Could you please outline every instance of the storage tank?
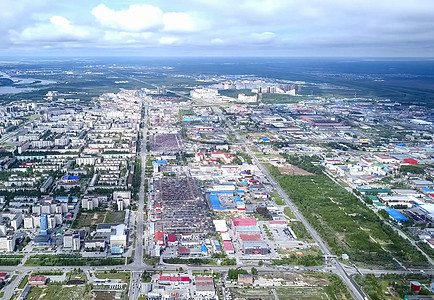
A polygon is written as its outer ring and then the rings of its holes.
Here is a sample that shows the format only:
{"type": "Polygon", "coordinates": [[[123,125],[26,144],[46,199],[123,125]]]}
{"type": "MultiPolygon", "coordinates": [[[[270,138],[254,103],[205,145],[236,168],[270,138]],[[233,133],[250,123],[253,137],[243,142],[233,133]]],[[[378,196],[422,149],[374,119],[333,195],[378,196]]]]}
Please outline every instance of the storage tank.
{"type": "Polygon", "coordinates": [[[421,289],[421,284],[417,281],[412,281],[410,282],[411,288],[412,290],[416,291],[420,291],[421,289]]]}

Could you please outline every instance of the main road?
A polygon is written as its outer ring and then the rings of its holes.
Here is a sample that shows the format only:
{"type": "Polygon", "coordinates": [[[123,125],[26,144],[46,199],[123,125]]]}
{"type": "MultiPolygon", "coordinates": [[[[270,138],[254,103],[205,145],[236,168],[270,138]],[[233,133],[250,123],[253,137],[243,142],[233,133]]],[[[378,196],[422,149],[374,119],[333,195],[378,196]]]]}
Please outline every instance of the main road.
{"type": "Polygon", "coordinates": [[[141,281],[141,273],[140,269],[144,267],[143,258],[143,242],[144,220],[145,194],[145,177],[147,154],[146,146],[147,126],[147,111],[148,109],[146,101],[142,108],[143,113],[142,124],[143,128],[139,130],[140,148],[141,170],[141,174],[140,187],[138,197],[139,198],[137,214],[136,218],[137,222],[136,233],[135,253],[132,265],[138,268],[137,270],[131,272],[131,276],[129,294],[129,300],[135,300],[139,297],[140,293],[141,281]]]}

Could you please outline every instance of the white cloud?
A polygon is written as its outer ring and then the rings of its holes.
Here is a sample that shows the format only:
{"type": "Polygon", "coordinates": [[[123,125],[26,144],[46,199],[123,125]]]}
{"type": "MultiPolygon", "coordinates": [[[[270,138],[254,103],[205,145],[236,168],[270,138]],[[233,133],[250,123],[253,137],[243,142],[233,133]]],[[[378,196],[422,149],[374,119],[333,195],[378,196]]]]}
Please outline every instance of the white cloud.
{"type": "Polygon", "coordinates": [[[273,41],[275,37],[275,34],[272,32],[264,32],[260,33],[253,33],[250,35],[254,42],[263,43],[265,43],[273,41]]]}
{"type": "Polygon", "coordinates": [[[215,38],[211,40],[210,43],[213,44],[223,44],[225,43],[224,40],[223,40],[220,38],[215,38]]]}
{"type": "Polygon", "coordinates": [[[151,38],[153,34],[148,32],[146,33],[138,33],[124,32],[110,31],[106,31],[104,34],[104,41],[105,41],[112,44],[130,44],[146,42],[150,41],[150,37],[151,38]]]}
{"type": "Polygon", "coordinates": [[[15,30],[10,30],[11,37],[11,41],[17,44],[25,42],[59,42],[82,41],[90,38],[92,29],[82,26],[72,26],[69,20],[60,16],[53,16],[49,18],[50,23],[38,23],[31,27],[28,27],[19,32],[15,30]]]}
{"type": "Polygon", "coordinates": [[[174,31],[172,32],[181,31],[191,31],[195,30],[195,27],[193,22],[189,15],[186,13],[168,12],[170,13],[165,13],[163,16],[164,26],[164,30],[167,31],[174,31]]]}
{"type": "Polygon", "coordinates": [[[160,44],[166,45],[170,45],[177,44],[180,42],[179,38],[175,37],[161,37],[159,40],[160,44]]]}
{"type": "Polygon", "coordinates": [[[115,48],[126,44],[132,48],[148,45],[163,49],[183,43],[198,52],[216,48],[243,54],[256,49],[264,49],[264,45],[272,42],[269,52],[292,49],[296,52],[304,54],[306,49],[315,46],[313,51],[327,55],[334,52],[329,50],[350,46],[361,51],[379,48],[392,54],[399,47],[412,50],[417,54],[424,50],[428,56],[434,44],[432,37],[434,33],[434,7],[431,0],[398,1],[394,0],[309,0],[237,0],[129,1],[76,0],[72,1],[44,0],[0,0],[0,50],[17,49],[40,49],[48,45],[54,49],[74,46],[115,48]],[[152,3],[152,5],[133,4],[135,3],[152,3]]]}
{"type": "Polygon", "coordinates": [[[130,5],[128,9],[117,11],[110,8],[104,4],[100,4],[92,10],[92,14],[96,17],[97,21],[106,27],[123,31],[133,32],[154,31],[162,30],[168,32],[186,32],[195,31],[195,25],[189,14],[182,12],[169,12],[165,13],[158,7],[150,5],[130,5]]]}
{"type": "Polygon", "coordinates": [[[92,10],[92,13],[101,24],[108,27],[124,31],[137,32],[149,30],[155,30],[164,26],[163,19],[163,13],[160,8],[150,5],[130,5],[129,9],[127,10],[116,11],[107,7],[106,5],[100,4],[92,10]]]}
{"type": "Polygon", "coordinates": [[[51,23],[59,27],[63,28],[67,30],[71,30],[73,28],[70,26],[70,22],[66,18],[59,16],[52,16],[50,19],[51,23]]]}

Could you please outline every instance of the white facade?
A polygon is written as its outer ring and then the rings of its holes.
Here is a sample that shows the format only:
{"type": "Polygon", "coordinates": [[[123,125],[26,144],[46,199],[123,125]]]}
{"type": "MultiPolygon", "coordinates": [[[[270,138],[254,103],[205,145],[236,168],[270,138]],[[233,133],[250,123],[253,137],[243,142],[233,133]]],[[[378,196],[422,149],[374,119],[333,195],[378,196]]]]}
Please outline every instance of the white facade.
{"type": "Polygon", "coordinates": [[[31,229],[35,228],[33,218],[32,216],[28,216],[24,217],[24,228],[27,229],[31,229]]]}
{"type": "Polygon", "coordinates": [[[81,166],[84,165],[94,165],[96,160],[96,158],[94,157],[79,157],[75,159],[77,165],[81,166]]]}
{"type": "Polygon", "coordinates": [[[15,235],[11,235],[13,236],[6,236],[0,237],[0,251],[3,251],[10,252],[14,251],[16,243],[16,239],[15,235]]]}

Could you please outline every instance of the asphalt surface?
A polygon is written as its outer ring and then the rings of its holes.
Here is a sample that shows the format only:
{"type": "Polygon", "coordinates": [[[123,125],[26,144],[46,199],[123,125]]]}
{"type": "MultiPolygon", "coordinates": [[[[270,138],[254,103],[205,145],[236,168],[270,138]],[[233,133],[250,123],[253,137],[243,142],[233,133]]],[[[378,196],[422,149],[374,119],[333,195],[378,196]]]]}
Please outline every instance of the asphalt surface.
{"type": "MultiPolygon", "coordinates": [[[[139,269],[144,266],[143,259],[143,242],[144,220],[145,194],[144,185],[145,187],[145,175],[147,156],[146,146],[147,124],[147,107],[144,107],[145,112],[145,116],[142,121],[143,128],[140,132],[140,146],[141,168],[141,180],[139,192],[139,200],[136,220],[137,220],[135,251],[134,261],[133,261],[132,265],[137,266],[139,269]]],[[[139,284],[141,281],[141,271],[137,272],[132,272],[131,276],[129,292],[129,300],[135,300],[140,296],[141,292],[141,284],[139,284]]]]}

